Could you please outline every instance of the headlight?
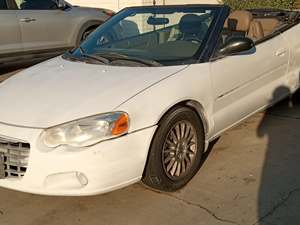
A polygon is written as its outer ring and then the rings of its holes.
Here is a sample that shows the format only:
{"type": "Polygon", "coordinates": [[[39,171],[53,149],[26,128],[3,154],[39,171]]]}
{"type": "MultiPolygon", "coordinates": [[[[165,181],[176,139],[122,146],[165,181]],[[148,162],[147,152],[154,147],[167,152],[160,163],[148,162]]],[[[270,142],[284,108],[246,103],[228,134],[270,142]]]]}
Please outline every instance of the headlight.
{"type": "Polygon", "coordinates": [[[109,139],[120,136],[127,133],[129,128],[129,118],[127,113],[121,112],[113,112],[90,117],[71,122],[47,129],[42,135],[42,138],[45,145],[49,147],[54,148],[62,145],[66,145],[74,147],[84,147],[93,145],[107,139],[109,139]]]}

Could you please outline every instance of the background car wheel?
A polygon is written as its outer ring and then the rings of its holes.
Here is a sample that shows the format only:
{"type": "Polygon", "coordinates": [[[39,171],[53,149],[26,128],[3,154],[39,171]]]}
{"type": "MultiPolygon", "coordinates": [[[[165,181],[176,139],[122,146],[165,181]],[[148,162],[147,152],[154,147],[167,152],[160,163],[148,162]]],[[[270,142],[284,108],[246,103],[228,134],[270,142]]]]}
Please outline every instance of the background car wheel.
{"type": "Polygon", "coordinates": [[[88,36],[96,29],[97,29],[98,26],[94,26],[90,27],[83,32],[80,39],[80,43],[78,44],[80,44],[87,39],[88,36]]]}
{"type": "Polygon", "coordinates": [[[90,29],[86,31],[85,31],[82,35],[80,42],[83,42],[85,39],[86,41],[86,39],[94,30],[95,29],[90,29]]]}
{"type": "Polygon", "coordinates": [[[142,181],[148,186],[155,189],[168,192],[176,191],[186,185],[198,171],[201,164],[201,160],[204,150],[204,131],[203,126],[196,112],[187,107],[180,107],[172,110],[163,118],[155,135],[150,150],[146,167],[142,181]]]}

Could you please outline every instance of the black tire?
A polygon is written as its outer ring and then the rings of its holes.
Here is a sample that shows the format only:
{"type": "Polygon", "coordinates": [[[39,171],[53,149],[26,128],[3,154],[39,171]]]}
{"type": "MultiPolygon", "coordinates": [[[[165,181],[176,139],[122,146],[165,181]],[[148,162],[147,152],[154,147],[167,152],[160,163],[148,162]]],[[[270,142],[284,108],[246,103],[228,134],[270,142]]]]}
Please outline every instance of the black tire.
{"type": "MultiPolygon", "coordinates": [[[[205,140],[204,129],[198,114],[193,110],[188,107],[176,107],[164,116],[160,123],[157,131],[153,139],[149,154],[147,163],[142,181],[146,185],[154,189],[166,192],[171,192],[179,190],[187,184],[199,170],[201,165],[201,161],[205,146],[205,140]],[[185,149],[181,146],[179,138],[175,148],[174,143],[168,147],[171,139],[175,143],[174,132],[179,124],[180,136],[186,136],[184,132],[188,133],[189,131],[187,141],[193,131],[193,139],[196,143],[193,150],[196,152],[193,156],[193,160],[188,170],[179,176],[173,176],[172,174],[173,167],[169,172],[168,169],[172,160],[178,161],[176,163],[177,169],[175,169],[177,174],[178,165],[184,161],[180,167],[179,172],[183,170],[184,165],[186,161],[186,157],[190,158],[190,155],[179,149],[185,149]],[[173,157],[170,164],[166,163],[168,157],[173,157]],[[177,149],[175,150],[165,150],[169,148],[177,149]],[[173,151],[172,155],[167,151],[173,151]],[[187,125],[184,127],[184,123],[187,125]],[[172,139],[168,138],[172,136],[172,139]],[[194,128],[188,126],[190,125],[194,128]],[[183,129],[183,134],[181,132],[183,129]]],[[[192,147],[190,145],[188,152],[190,152],[192,147]]]]}
{"type": "Polygon", "coordinates": [[[87,38],[96,28],[97,27],[93,28],[90,28],[83,32],[83,33],[80,39],[80,43],[78,44],[80,44],[87,39],[87,38]]]}

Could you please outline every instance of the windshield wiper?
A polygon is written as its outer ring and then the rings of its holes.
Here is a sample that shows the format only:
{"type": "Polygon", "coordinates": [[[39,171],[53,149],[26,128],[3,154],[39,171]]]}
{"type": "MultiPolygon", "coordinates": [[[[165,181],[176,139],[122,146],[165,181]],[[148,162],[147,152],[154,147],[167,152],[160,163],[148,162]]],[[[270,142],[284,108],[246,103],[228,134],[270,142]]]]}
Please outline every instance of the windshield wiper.
{"type": "Polygon", "coordinates": [[[92,56],[102,57],[107,59],[108,58],[112,59],[112,61],[117,60],[121,60],[130,61],[134,62],[141,63],[148,66],[161,66],[161,64],[154,60],[151,60],[134,57],[119,53],[113,52],[109,52],[105,53],[97,53],[94,55],[92,56]]]}
{"type": "Polygon", "coordinates": [[[75,61],[85,59],[92,60],[105,64],[110,64],[114,61],[117,60],[121,60],[135,62],[143,64],[149,66],[159,66],[163,65],[159,63],[158,62],[153,60],[143,59],[122,54],[114,52],[100,53],[91,54],[87,54],[84,49],[80,46],[78,48],[80,52],[81,59],[73,56],[70,52],[70,54],[68,54],[68,58],[75,61]]]}
{"type": "Polygon", "coordinates": [[[103,57],[96,55],[92,55],[85,53],[85,50],[80,46],[79,48],[81,56],[81,57],[89,59],[95,60],[104,64],[110,64],[110,60],[104,57],[103,57]]]}

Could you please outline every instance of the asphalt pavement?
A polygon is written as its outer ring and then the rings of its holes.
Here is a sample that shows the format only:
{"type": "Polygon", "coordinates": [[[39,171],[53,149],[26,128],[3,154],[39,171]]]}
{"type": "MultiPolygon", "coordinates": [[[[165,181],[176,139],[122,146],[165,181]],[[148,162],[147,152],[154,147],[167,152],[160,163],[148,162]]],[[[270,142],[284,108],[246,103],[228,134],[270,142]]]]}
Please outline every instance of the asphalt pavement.
{"type": "Polygon", "coordinates": [[[265,112],[256,114],[240,125],[225,133],[212,147],[201,170],[187,186],[177,193],[169,194],[156,192],[149,190],[140,184],[133,185],[127,188],[103,195],[88,197],[47,197],[17,192],[0,188],[0,225],[156,225],[219,225],[223,224],[250,225],[300,225],[300,219],[300,124],[300,95],[296,94],[293,98],[284,101],[265,112]]]}

